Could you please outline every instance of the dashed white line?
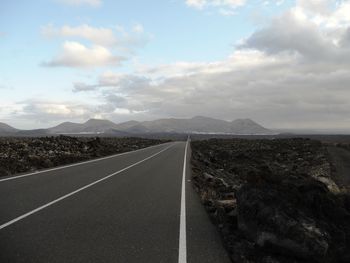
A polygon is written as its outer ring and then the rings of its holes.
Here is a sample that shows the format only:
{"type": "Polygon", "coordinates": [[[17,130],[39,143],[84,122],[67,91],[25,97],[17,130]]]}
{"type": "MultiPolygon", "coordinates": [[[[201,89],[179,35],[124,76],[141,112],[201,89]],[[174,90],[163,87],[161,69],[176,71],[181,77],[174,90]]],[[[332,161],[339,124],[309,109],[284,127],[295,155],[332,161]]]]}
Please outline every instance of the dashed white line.
{"type": "Polygon", "coordinates": [[[189,141],[189,138],[188,138],[186,143],[184,156],[183,171],[182,179],[181,196],[181,200],[180,221],[180,227],[179,244],[179,248],[178,263],[186,263],[187,261],[187,249],[186,228],[186,186],[185,188],[186,180],[186,175],[187,153],[189,141]]]}
{"type": "Polygon", "coordinates": [[[25,177],[39,174],[54,171],[59,170],[76,166],[78,166],[89,163],[97,162],[103,160],[104,160],[128,154],[133,153],[147,149],[149,149],[163,144],[157,144],[159,145],[155,145],[148,147],[132,151],[121,153],[109,156],[91,160],[77,163],[72,164],[44,170],[34,172],[26,174],[15,176],[7,177],[9,178],[0,179],[0,182],[2,182],[16,179],[25,177]]]}
{"type": "Polygon", "coordinates": [[[1,225],[0,226],[0,230],[5,228],[23,219],[44,209],[52,205],[65,199],[97,184],[110,178],[111,177],[123,172],[124,171],[129,169],[150,159],[156,156],[170,148],[175,144],[171,144],[171,145],[160,151],[144,159],[126,167],[112,174],[106,176],[100,179],[82,187],[74,191],[54,200],[33,210],[22,215],[8,222],[1,225]]]}

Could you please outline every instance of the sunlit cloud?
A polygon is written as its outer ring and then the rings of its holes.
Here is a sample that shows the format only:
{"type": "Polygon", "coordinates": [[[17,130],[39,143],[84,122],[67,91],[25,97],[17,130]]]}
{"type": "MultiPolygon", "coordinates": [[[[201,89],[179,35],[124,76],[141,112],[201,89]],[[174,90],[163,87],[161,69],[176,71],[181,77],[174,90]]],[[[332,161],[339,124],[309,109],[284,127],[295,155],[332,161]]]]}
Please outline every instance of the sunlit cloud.
{"type": "Polygon", "coordinates": [[[55,57],[50,61],[44,63],[43,66],[53,67],[57,67],[61,66],[66,67],[96,67],[101,66],[116,65],[125,59],[122,57],[114,56],[108,49],[102,46],[95,45],[91,47],[87,47],[80,43],[76,42],[72,42],[66,41],[63,45],[61,52],[55,57]]]}

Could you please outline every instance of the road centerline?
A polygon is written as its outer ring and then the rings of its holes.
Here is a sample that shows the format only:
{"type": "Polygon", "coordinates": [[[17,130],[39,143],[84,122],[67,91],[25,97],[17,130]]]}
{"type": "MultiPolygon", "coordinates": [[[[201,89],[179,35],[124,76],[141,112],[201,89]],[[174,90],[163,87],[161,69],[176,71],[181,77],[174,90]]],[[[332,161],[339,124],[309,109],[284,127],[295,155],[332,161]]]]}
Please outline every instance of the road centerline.
{"type": "Polygon", "coordinates": [[[179,250],[178,263],[186,263],[187,261],[187,247],[186,226],[186,186],[185,188],[186,180],[186,175],[187,153],[189,141],[189,138],[188,138],[186,143],[184,156],[183,171],[182,179],[181,194],[181,200],[180,219],[180,223],[179,244],[179,250]]]}
{"type": "Polygon", "coordinates": [[[106,180],[129,169],[146,161],[160,154],[165,151],[174,146],[174,144],[171,144],[171,145],[152,155],[135,163],[124,168],[118,171],[113,173],[93,182],[86,185],[76,190],[58,198],[35,209],[28,212],[1,225],[0,226],[0,230],[5,228],[23,219],[44,209],[69,197],[74,195],[101,182],[106,180]]]}

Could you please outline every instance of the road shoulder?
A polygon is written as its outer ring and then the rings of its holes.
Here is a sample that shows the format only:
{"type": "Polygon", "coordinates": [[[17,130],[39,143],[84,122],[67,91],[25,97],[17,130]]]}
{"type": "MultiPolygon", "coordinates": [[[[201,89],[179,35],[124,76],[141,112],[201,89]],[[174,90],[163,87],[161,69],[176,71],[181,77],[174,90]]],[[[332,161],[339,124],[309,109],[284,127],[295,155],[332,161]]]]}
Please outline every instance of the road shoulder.
{"type": "Polygon", "coordinates": [[[231,261],[228,254],[225,249],[221,238],[215,226],[211,222],[209,217],[204,207],[201,203],[198,195],[192,187],[191,176],[191,165],[190,161],[191,157],[191,148],[189,143],[189,147],[187,155],[186,191],[187,201],[187,263],[195,263],[199,262],[204,263],[230,263],[231,261]]]}

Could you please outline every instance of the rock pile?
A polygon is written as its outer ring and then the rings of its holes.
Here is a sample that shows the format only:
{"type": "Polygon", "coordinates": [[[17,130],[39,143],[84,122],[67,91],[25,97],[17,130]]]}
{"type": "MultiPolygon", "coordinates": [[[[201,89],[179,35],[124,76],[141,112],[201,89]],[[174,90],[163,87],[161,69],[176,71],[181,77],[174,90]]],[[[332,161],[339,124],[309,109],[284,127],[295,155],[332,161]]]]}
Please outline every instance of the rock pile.
{"type": "Polygon", "coordinates": [[[57,166],[90,159],[109,155],[138,149],[165,142],[160,140],[133,138],[81,138],[62,136],[56,137],[28,138],[0,138],[0,176],[4,176],[46,168],[57,166]]]}
{"type": "Polygon", "coordinates": [[[332,179],[330,164],[328,160],[325,148],[320,142],[304,139],[254,140],[242,140],[238,139],[226,140],[211,139],[206,141],[198,141],[192,142],[192,163],[194,188],[199,192],[201,199],[214,222],[218,226],[233,262],[350,262],[350,197],[345,193],[341,192],[332,179]]]}

